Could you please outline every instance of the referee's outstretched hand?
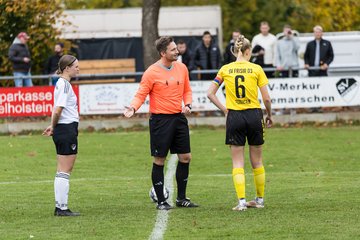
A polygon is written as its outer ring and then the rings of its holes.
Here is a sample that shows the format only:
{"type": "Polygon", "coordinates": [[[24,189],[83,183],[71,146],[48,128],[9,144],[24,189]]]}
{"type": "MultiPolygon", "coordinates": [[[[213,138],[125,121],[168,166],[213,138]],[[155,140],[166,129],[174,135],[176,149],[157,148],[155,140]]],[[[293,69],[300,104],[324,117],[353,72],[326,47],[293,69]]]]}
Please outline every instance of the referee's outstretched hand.
{"type": "Polygon", "coordinates": [[[43,131],[42,135],[47,136],[52,136],[53,134],[53,129],[51,125],[49,126],[43,131]]]}
{"type": "Polygon", "coordinates": [[[135,112],[135,109],[132,107],[125,106],[124,116],[128,118],[129,118],[133,116],[135,112]]]}

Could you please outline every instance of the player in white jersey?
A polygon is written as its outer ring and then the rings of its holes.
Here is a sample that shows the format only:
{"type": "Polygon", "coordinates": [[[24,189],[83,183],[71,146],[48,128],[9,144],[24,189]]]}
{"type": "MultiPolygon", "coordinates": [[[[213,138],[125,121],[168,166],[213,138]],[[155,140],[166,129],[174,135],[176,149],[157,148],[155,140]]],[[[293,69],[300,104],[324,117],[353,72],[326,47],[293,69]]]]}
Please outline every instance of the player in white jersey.
{"type": "Polygon", "coordinates": [[[78,60],[74,56],[68,55],[64,55],[59,60],[57,73],[60,77],[56,84],[54,91],[54,104],[51,121],[51,125],[44,130],[43,135],[52,137],[55,144],[57,155],[57,171],[54,182],[55,202],[55,216],[79,216],[80,214],[76,212],[72,212],[68,207],[69,178],[76,159],[78,148],[78,140],[77,142],[78,130],[79,115],[78,111],[77,98],[70,83],[71,78],[75,77],[79,72],[78,60]]]}

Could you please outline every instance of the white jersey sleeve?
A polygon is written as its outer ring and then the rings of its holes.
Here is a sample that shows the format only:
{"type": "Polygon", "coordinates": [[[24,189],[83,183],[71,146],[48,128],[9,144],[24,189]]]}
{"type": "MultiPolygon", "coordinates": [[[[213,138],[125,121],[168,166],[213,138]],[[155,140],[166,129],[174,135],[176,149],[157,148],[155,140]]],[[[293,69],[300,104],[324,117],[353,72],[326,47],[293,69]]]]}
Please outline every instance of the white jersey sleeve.
{"type": "Polygon", "coordinates": [[[54,105],[54,107],[64,107],[66,106],[69,94],[69,88],[70,84],[65,81],[57,81],[57,82],[55,90],[55,95],[57,95],[57,98],[55,98],[54,105]]]}

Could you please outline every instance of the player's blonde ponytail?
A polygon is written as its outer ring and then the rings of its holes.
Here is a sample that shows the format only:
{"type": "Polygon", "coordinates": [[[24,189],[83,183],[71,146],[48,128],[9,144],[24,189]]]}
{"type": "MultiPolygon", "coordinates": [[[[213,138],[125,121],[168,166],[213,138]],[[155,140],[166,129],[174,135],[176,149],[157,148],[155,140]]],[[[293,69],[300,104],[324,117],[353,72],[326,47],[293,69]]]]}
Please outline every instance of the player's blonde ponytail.
{"type": "Polygon", "coordinates": [[[234,43],[234,45],[232,49],[231,50],[232,53],[235,57],[242,56],[247,49],[251,49],[251,44],[249,40],[244,37],[244,35],[240,35],[234,43]]]}

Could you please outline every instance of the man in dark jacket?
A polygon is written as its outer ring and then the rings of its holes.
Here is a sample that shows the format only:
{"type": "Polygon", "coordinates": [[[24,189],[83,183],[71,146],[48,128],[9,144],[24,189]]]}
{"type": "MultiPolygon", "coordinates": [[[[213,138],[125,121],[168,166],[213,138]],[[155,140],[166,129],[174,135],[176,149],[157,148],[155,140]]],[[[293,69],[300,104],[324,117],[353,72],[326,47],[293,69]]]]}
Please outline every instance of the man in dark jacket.
{"type": "Polygon", "coordinates": [[[236,58],[232,52],[233,51],[234,43],[240,35],[241,35],[240,30],[234,30],[232,33],[232,38],[229,42],[225,50],[224,55],[224,64],[227,64],[236,61],[236,58]]]}
{"type": "MultiPolygon", "coordinates": [[[[200,68],[202,70],[210,70],[208,69],[218,70],[221,66],[221,56],[219,47],[214,43],[212,41],[212,37],[209,31],[205,31],[202,38],[202,42],[195,50],[194,58],[196,67],[200,68]]],[[[216,76],[216,70],[215,73],[206,74],[202,74],[201,79],[204,80],[211,80],[215,78],[216,76]]]]}
{"type": "Polygon", "coordinates": [[[315,39],[307,44],[306,49],[304,56],[305,66],[303,66],[307,69],[310,67],[320,67],[320,70],[308,70],[310,76],[327,76],[327,71],[329,64],[333,61],[334,55],[332,46],[330,42],[322,38],[323,30],[321,26],[318,25],[313,28],[315,39]]]}
{"type": "Polygon", "coordinates": [[[31,68],[30,60],[31,62],[30,54],[27,43],[30,37],[24,32],[20,32],[15,39],[13,43],[10,47],[8,56],[10,60],[13,64],[13,73],[15,78],[14,81],[16,87],[21,87],[25,86],[29,87],[33,86],[30,70],[31,68]]]}
{"type": "Polygon", "coordinates": [[[259,45],[255,45],[252,50],[252,55],[250,61],[261,66],[262,67],[264,67],[264,55],[265,49],[259,45]]]}
{"type": "Polygon", "coordinates": [[[189,72],[195,69],[194,61],[192,52],[190,50],[187,46],[184,40],[180,39],[179,41],[178,39],[177,46],[179,52],[178,59],[178,60],[186,65],[189,71],[189,72]]]}
{"type": "Polygon", "coordinates": [[[59,76],[55,75],[56,72],[58,68],[58,63],[60,59],[63,55],[63,51],[64,45],[63,43],[57,43],[54,48],[54,53],[56,53],[48,58],[44,71],[44,74],[50,74],[54,75],[51,78],[51,85],[55,86],[57,81],[59,78],[59,76]]]}

